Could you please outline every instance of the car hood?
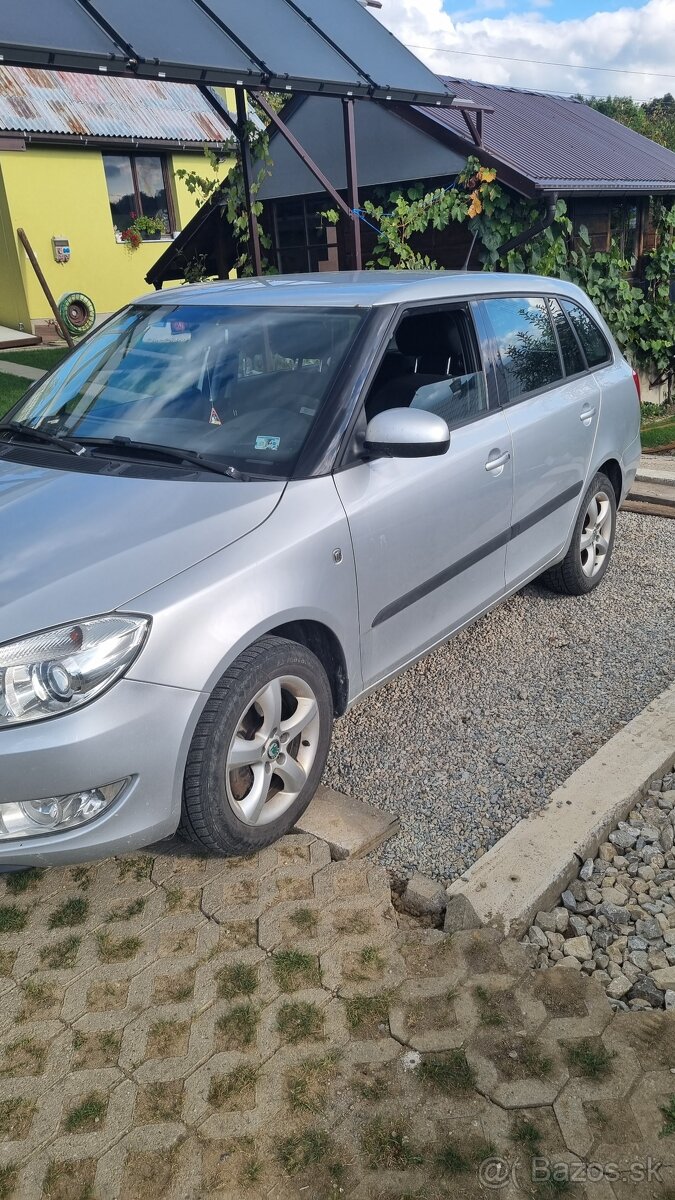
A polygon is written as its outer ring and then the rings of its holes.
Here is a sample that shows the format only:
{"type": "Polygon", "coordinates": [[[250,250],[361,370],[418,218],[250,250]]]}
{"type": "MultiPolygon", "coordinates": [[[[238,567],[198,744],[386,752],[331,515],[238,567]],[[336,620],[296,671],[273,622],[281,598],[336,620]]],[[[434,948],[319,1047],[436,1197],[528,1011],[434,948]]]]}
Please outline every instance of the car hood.
{"type": "Polygon", "coordinates": [[[218,478],[202,481],[118,477],[41,467],[0,460],[0,643],[32,631],[116,609],[252,531],[272,513],[286,486],[282,481],[242,482],[218,478]]]}

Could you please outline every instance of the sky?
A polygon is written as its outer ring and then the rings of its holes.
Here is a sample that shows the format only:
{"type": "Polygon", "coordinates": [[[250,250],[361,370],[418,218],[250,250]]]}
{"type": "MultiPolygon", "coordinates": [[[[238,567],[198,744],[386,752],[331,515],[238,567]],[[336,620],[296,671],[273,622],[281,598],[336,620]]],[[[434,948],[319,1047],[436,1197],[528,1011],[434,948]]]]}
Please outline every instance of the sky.
{"type": "Polygon", "coordinates": [[[370,10],[438,74],[539,90],[592,95],[624,95],[643,100],[675,90],[675,0],[495,0],[382,0],[382,11],[370,10]]]}

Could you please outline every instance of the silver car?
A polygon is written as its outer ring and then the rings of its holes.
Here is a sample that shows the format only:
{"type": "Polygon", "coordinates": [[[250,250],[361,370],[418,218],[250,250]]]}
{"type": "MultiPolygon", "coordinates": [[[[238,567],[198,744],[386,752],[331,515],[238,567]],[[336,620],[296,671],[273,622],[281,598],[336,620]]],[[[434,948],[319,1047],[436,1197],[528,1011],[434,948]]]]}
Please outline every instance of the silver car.
{"type": "Polygon", "coordinates": [[[270,843],[294,825],[320,782],[335,719],[365,695],[537,576],[556,591],[581,596],[600,584],[612,556],[618,507],[634,477],[640,452],[637,380],[589,299],[574,286],[545,278],[481,274],[369,272],[269,278],[184,287],[143,298],[113,317],[22,398],[0,429],[0,866],[71,862],[128,851],[181,830],[204,851],[242,855],[270,843]]]}

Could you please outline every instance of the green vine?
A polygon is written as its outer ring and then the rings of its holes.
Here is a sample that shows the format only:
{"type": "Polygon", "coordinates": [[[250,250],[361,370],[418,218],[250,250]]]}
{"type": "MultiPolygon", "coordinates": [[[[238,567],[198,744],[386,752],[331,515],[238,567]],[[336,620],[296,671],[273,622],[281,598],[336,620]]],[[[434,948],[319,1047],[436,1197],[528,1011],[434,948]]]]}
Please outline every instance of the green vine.
{"type": "MultiPolygon", "coordinates": [[[[675,277],[675,208],[659,204],[655,211],[656,245],[642,260],[643,288],[633,282],[637,260],[624,258],[616,241],[606,253],[592,252],[587,228],[574,229],[564,200],[558,200],[551,225],[530,241],[501,255],[499,248],[540,220],[544,213],[539,206],[509,193],[496,182],[496,171],[483,167],[472,157],[451,188],[425,192],[422,184],[392,191],[384,205],[366,201],[362,210],[379,231],[368,268],[439,269],[439,264],[414,248],[415,237],[432,229],[443,230],[453,221],[466,224],[484,269],[551,276],[574,282],[585,290],[607,320],[619,344],[633,365],[660,381],[675,372],[675,310],[670,298],[670,280],[675,277]]],[[[333,210],[320,214],[333,225],[340,217],[333,210]]]]}
{"type": "MultiPolygon", "coordinates": [[[[204,153],[212,173],[206,177],[195,170],[179,169],[175,173],[184,183],[188,191],[196,196],[196,207],[200,207],[218,191],[218,199],[222,217],[228,222],[238,243],[238,255],[233,266],[239,276],[253,275],[249,244],[249,222],[246,202],[240,145],[237,140],[233,149],[234,163],[223,160],[206,147],[204,153]],[[226,176],[221,177],[221,171],[227,165],[226,176]]],[[[263,209],[262,202],[257,199],[262,184],[271,173],[272,161],[269,150],[269,134],[267,126],[248,119],[245,125],[245,134],[253,164],[254,176],[251,181],[252,210],[259,222],[260,243],[263,250],[271,249],[271,241],[260,225],[263,209]]],[[[191,264],[191,282],[197,281],[194,277],[200,266],[195,260],[191,264]]],[[[273,273],[274,267],[263,258],[263,273],[273,273]]],[[[272,94],[267,97],[275,108],[281,107],[278,98],[272,94]]],[[[251,103],[262,123],[266,119],[261,110],[256,107],[254,99],[251,103]]]]}

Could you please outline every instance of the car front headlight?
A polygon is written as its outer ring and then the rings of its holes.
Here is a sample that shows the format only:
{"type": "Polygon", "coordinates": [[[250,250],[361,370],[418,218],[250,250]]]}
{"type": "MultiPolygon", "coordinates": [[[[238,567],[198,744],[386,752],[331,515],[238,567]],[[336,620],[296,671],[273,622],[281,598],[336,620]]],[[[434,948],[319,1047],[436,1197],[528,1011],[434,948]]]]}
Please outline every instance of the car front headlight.
{"type": "Polygon", "coordinates": [[[150,621],[147,617],[111,614],[53,628],[0,646],[0,727],[31,722],[69,711],[88,703],[122,675],[138,655],[148,632],[150,621]]]}

